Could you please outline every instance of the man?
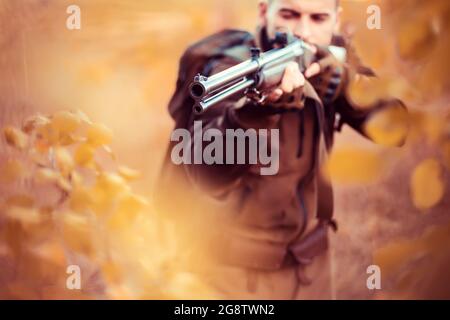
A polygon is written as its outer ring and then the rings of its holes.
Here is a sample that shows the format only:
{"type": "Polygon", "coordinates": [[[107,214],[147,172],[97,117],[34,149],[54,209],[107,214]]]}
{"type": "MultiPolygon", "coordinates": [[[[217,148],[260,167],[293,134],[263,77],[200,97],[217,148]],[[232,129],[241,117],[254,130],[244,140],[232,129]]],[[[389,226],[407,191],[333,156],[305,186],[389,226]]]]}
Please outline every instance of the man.
{"type": "Polygon", "coordinates": [[[235,30],[227,30],[209,37],[191,46],[182,57],[176,91],[170,102],[169,111],[176,124],[174,129],[194,130],[194,121],[201,121],[204,129],[213,128],[224,132],[228,129],[279,129],[279,172],[273,176],[261,176],[257,165],[197,164],[178,166],[173,164],[170,157],[175,141],[170,145],[160,181],[158,201],[161,211],[172,216],[179,226],[179,237],[190,241],[183,250],[191,250],[192,270],[201,275],[204,280],[215,288],[218,297],[236,299],[332,299],[330,263],[328,245],[328,230],[337,228],[332,216],[333,202],[331,186],[321,174],[320,168],[332,146],[334,130],[346,123],[364,135],[364,124],[372,113],[386,107],[402,105],[397,101],[381,101],[370,108],[359,109],[349,101],[346,88],[350,79],[357,74],[373,75],[370,69],[362,67],[346,40],[338,35],[341,9],[337,0],[273,0],[259,2],[259,27],[255,35],[235,30]],[[189,84],[197,73],[209,76],[250,58],[252,46],[267,51],[276,46],[273,40],[278,31],[289,33],[313,46],[314,57],[303,74],[296,62],[287,66],[279,85],[263,93],[264,98],[259,101],[235,96],[198,114],[192,112],[194,102],[189,95],[189,84]],[[340,63],[325,48],[331,44],[346,47],[348,58],[345,64],[340,63]],[[286,96],[301,96],[294,106],[286,107],[286,96]]]}

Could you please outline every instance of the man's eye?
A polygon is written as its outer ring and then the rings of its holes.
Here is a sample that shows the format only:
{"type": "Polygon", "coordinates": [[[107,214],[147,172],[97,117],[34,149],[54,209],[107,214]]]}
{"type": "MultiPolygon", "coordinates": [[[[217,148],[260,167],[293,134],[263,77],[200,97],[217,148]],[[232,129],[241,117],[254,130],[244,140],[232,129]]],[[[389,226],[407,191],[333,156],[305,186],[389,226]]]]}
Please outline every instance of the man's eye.
{"type": "Polygon", "coordinates": [[[279,13],[282,18],[287,20],[294,19],[298,17],[299,16],[291,12],[287,11],[282,11],[279,13]]]}
{"type": "Polygon", "coordinates": [[[325,21],[330,17],[326,14],[313,14],[312,16],[311,14],[311,19],[315,22],[320,23],[325,21]]]}

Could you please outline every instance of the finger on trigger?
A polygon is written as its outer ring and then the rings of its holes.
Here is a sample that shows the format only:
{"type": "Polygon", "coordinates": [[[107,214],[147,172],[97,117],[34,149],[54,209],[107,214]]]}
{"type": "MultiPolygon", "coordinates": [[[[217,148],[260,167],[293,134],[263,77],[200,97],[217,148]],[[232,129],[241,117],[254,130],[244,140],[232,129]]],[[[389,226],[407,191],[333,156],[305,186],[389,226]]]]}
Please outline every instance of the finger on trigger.
{"type": "Polygon", "coordinates": [[[288,77],[284,77],[281,86],[281,88],[284,93],[290,93],[293,91],[294,87],[294,82],[293,84],[294,79],[290,76],[288,77]]]}
{"type": "Polygon", "coordinates": [[[321,69],[320,65],[316,62],[310,65],[305,72],[305,74],[306,78],[310,78],[320,73],[321,69]]]}
{"type": "Polygon", "coordinates": [[[299,66],[295,63],[292,70],[292,81],[293,89],[296,89],[304,85],[305,81],[305,80],[304,76],[300,70],[299,66]]]}
{"type": "Polygon", "coordinates": [[[279,88],[277,88],[270,93],[267,98],[270,101],[275,102],[280,99],[283,94],[283,90],[279,88]]]}
{"type": "Polygon", "coordinates": [[[288,93],[292,92],[293,90],[294,83],[293,83],[295,79],[293,78],[295,77],[290,67],[287,67],[286,69],[280,86],[283,92],[288,93]]]}
{"type": "Polygon", "coordinates": [[[303,87],[305,84],[305,78],[301,72],[299,71],[297,75],[295,84],[295,88],[303,87]]]}

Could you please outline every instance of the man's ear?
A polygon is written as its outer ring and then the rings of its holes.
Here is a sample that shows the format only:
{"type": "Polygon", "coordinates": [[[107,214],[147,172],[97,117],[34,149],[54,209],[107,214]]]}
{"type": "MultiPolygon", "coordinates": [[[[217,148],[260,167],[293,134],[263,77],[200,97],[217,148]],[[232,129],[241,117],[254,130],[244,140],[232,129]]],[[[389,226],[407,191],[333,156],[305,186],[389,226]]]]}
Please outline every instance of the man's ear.
{"type": "Polygon", "coordinates": [[[266,26],[267,24],[267,17],[268,5],[268,1],[266,0],[260,0],[258,4],[259,13],[258,17],[260,26],[266,26]]]}
{"type": "Polygon", "coordinates": [[[343,9],[340,5],[336,10],[336,23],[334,29],[334,34],[338,34],[340,32],[341,22],[341,18],[343,9]]]}

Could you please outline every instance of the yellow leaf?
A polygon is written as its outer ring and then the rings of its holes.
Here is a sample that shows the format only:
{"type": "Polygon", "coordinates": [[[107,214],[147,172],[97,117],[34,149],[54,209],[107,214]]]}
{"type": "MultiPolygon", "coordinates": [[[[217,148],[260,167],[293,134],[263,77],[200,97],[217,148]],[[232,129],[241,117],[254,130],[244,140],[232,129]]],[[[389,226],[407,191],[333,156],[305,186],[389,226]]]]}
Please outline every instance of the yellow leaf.
{"type": "Polygon", "coordinates": [[[113,173],[100,173],[97,178],[96,182],[93,188],[90,190],[93,204],[93,209],[97,215],[104,215],[110,213],[114,208],[119,198],[130,191],[130,187],[126,183],[124,179],[118,175],[113,173]]]}
{"type": "Polygon", "coordinates": [[[399,241],[393,242],[385,246],[376,250],[374,253],[374,263],[382,268],[382,269],[385,274],[387,278],[398,272],[408,260],[409,258],[413,259],[417,254],[419,248],[415,248],[414,244],[407,240],[403,240],[399,241]]]}
{"type": "Polygon", "coordinates": [[[62,212],[60,216],[62,229],[62,234],[66,245],[73,250],[79,252],[88,253],[92,253],[93,245],[93,240],[91,232],[91,229],[88,218],[84,216],[78,215],[72,212],[62,212]]]}
{"type": "Polygon", "coordinates": [[[411,194],[414,205],[419,209],[423,210],[426,209],[431,208],[439,203],[443,196],[445,186],[442,177],[442,170],[440,164],[434,159],[430,158],[423,161],[416,167],[411,177],[410,184],[411,194]]]}
{"type": "Polygon", "coordinates": [[[441,270],[447,270],[449,262],[447,249],[450,238],[450,224],[445,225],[433,226],[428,227],[422,235],[416,238],[412,238],[402,239],[391,242],[376,250],[374,254],[374,263],[381,268],[385,282],[394,284],[395,293],[395,297],[399,298],[403,297],[411,299],[428,299],[435,295],[440,296],[436,291],[444,292],[446,283],[442,281],[442,275],[441,270]],[[422,290],[419,288],[427,288],[427,290],[422,290]]]}
{"type": "Polygon", "coordinates": [[[114,197],[125,192],[129,191],[130,187],[128,186],[126,182],[120,175],[113,173],[103,173],[98,176],[96,187],[100,188],[106,192],[109,196],[114,197]]]}
{"type": "Polygon", "coordinates": [[[34,142],[34,146],[33,150],[38,154],[47,156],[47,152],[48,152],[51,145],[48,141],[41,136],[37,136],[37,137],[34,142]]]}
{"type": "Polygon", "coordinates": [[[109,146],[104,145],[101,147],[101,151],[102,150],[108,154],[110,156],[112,160],[116,160],[116,156],[112,150],[109,146]]]}
{"type": "Polygon", "coordinates": [[[29,118],[25,120],[22,126],[22,130],[26,133],[29,134],[35,130],[39,127],[41,127],[50,124],[51,120],[46,117],[41,115],[37,115],[29,118]]]}
{"type": "Polygon", "coordinates": [[[134,221],[134,220],[143,208],[149,204],[146,199],[142,197],[132,194],[125,194],[119,202],[115,211],[109,219],[108,224],[111,229],[119,229],[127,226],[134,221]]]}
{"type": "Polygon", "coordinates": [[[138,179],[140,176],[141,175],[139,171],[135,170],[125,166],[119,166],[118,171],[118,172],[122,177],[128,181],[130,181],[138,179]]]}
{"type": "Polygon", "coordinates": [[[71,192],[72,188],[72,186],[70,182],[66,179],[62,177],[59,177],[56,182],[56,185],[61,189],[66,192],[71,192]]]}
{"type": "Polygon", "coordinates": [[[91,146],[87,144],[81,144],[76,150],[74,155],[75,161],[78,165],[83,166],[87,166],[91,164],[94,156],[95,149],[91,146]]]}
{"type": "Polygon", "coordinates": [[[82,123],[91,125],[92,123],[92,122],[86,114],[80,110],[76,110],[73,112],[75,115],[82,123]]]}
{"type": "Polygon", "coordinates": [[[358,75],[352,79],[348,88],[348,92],[349,96],[354,103],[362,107],[366,107],[374,103],[380,96],[380,88],[382,85],[378,79],[369,77],[361,76],[358,75]]]}
{"type": "Polygon", "coordinates": [[[60,145],[65,146],[72,145],[76,143],[86,142],[85,141],[85,139],[80,136],[78,136],[74,134],[61,134],[59,140],[60,145]]]}
{"type": "Polygon", "coordinates": [[[47,168],[41,168],[37,170],[35,177],[36,182],[41,183],[54,183],[60,178],[60,174],[57,172],[51,169],[47,168]]]}
{"type": "Polygon", "coordinates": [[[76,212],[83,212],[91,206],[93,202],[92,195],[90,190],[84,187],[77,187],[70,193],[70,197],[69,204],[71,209],[76,212]]]}
{"type": "Polygon", "coordinates": [[[87,135],[88,143],[93,144],[91,145],[98,146],[108,144],[110,144],[112,140],[113,135],[111,130],[104,125],[102,124],[94,124],[89,127],[87,131],[87,135]]]}
{"type": "Polygon", "coordinates": [[[74,132],[80,126],[81,122],[81,121],[77,115],[71,112],[65,111],[61,111],[54,114],[51,121],[52,121],[52,127],[57,131],[61,133],[65,133],[66,134],[74,132]]]}
{"type": "Polygon", "coordinates": [[[37,128],[36,131],[36,145],[35,147],[39,150],[46,153],[48,146],[56,145],[59,141],[59,132],[53,125],[52,127],[52,123],[48,123],[37,128]]]}
{"type": "Polygon", "coordinates": [[[47,262],[55,264],[60,266],[64,266],[66,262],[65,254],[64,249],[60,243],[52,239],[52,241],[47,241],[42,244],[39,244],[30,248],[31,252],[41,259],[45,260],[47,262]]]}
{"type": "Polygon", "coordinates": [[[77,172],[75,171],[73,171],[70,177],[73,185],[77,187],[82,185],[84,181],[83,177],[77,172]]]}
{"type": "Polygon", "coordinates": [[[7,127],[2,131],[4,131],[4,135],[7,143],[11,146],[16,148],[20,150],[24,150],[27,145],[28,139],[27,135],[23,132],[20,130],[13,127],[7,127]]]}
{"type": "Polygon", "coordinates": [[[406,110],[400,106],[398,107],[392,107],[375,113],[365,125],[365,131],[369,137],[377,143],[389,146],[397,146],[404,142],[408,133],[409,125],[408,115],[406,110]]]}
{"type": "Polygon", "coordinates": [[[67,176],[71,173],[74,168],[75,164],[71,154],[70,153],[67,149],[63,148],[56,148],[55,151],[55,158],[58,168],[63,176],[67,176]]]}
{"type": "Polygon", "coordinates": [[[36,148],[32,148],[29,152],[29,157],[32,162],[38,167],[46,167],[49,162],[50,158],[49,160],[48,154],[42,152],[36,148]]]}
{"type": "Polygon", "coordinates": [[[37,209],[33,208],[29,208],[18,206],[7,206],[5,210],[5,215],[11,219],[16,220],[22,223],[27,224],[37,224],[41,222],[41,217],[40,213],[37,209]]]}
{"type": "Polygon", "coordinates": [[[100,185],[99,187],[98,182],[94,187],[89,190],[91,202],[92,202],[92,208],[96,214],[100,216],[103,215],[107,214],[111,208],[112,208],[114,203],[114,199],[110,197],[106,191],[100,185]]]}

